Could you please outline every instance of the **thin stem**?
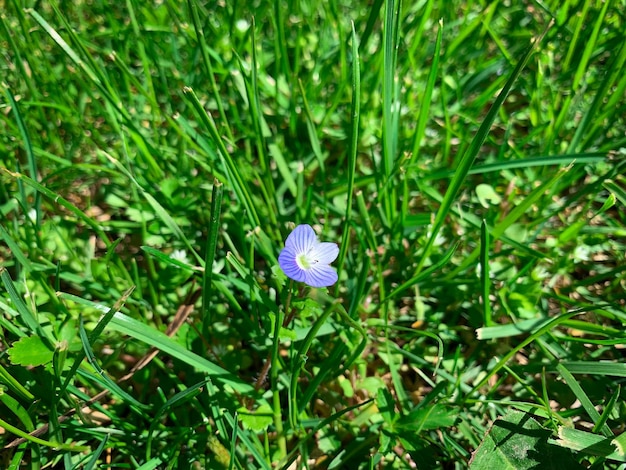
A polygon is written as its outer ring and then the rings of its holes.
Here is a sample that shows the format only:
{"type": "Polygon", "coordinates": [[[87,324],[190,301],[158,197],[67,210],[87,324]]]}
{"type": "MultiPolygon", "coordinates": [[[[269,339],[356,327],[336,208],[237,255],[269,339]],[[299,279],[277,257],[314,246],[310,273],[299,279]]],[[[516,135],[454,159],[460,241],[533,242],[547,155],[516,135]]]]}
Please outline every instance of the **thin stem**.
{"type": "MultiPolygon", "coordinates": [[[[264,365],[255,383],[255,391],[259,391],[266,379],[272,363],[271,359],[272,357],[272,351],[270,351],[264,363],[264,365]]],[[[287,316],[282,323],[282,327],[285,328],[289,325],[295,316],[296,311],[291,311],[291,301],[293,290],[293,281],[290,281],[288,296],[286,300],[285,307],[285,312],[287,312],[287,316]]],[[[277,317],[277,322],[279,319],[277,317]]]]}
{"type": "MultiPolygon", "coordinates": [[[[283,324],[283,311],[279,307],[275,323],[270,373],[270,379],[273,396],[273,406],[274,422],[277,434],[279,448],[282,457],[287,456],[287,450],[286,439],[283,430],[283,424],[278,379],[279,358],[280,330],[283,324]]],[[[291,301],[293,289],[293,280],[290,281],[284,312],[288,312],[291,307],[291,301]]]]}
{"type": "MultiPolygon", "coordinates": [[[[295,310],[291,311],[291,301],[293,290],[293,280],[291,280],[290,283],[288,294],[285,305],[285,309],[286,317],[283,322],[282,327],[285,328],[289,325],[295,316],[296,312],[295,310]]],[[[299,296],[302,297],[302,295],[299,296]]]]}
{"type": "Polygon", "coordinates": [[[291,426],[294,430],[298,430],[300,422],[299,417],[300,412],[297,400],[297,386],[300,374],[305,364],[307,355],[311,345],[321,327],[327,320],[329,316],[334,310],[333,306],[329,306],[319,318],[315,322],[306,337],[295,359],[295,364],[291,374],[290,399],[289,417],[291,426]]]}

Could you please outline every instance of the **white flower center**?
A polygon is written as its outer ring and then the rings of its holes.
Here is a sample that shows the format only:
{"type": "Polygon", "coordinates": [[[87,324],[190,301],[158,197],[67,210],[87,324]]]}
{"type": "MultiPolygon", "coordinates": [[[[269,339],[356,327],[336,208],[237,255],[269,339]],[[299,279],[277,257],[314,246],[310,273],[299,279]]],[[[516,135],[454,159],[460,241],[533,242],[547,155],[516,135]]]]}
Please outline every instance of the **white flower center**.
{"type": "Polygon", "coordinates": [[[303,253],[299,254],[296,258],[296,262],[300,268],[304,270],[309,270],[313,264],[315,264],[319,261],[309,256],[310,251],[306,253],[303,253]]]}

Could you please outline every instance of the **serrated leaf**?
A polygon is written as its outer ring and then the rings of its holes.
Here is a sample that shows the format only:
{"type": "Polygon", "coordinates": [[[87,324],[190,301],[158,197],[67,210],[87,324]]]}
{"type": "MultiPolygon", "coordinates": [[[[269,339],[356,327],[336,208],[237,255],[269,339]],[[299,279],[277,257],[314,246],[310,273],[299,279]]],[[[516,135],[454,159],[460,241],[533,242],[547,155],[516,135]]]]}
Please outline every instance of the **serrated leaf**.
{"type": "Polygon", "coordinates": [[[487,469],[511,470],[534,469],[561,469],[565,470],[582,468],[572,457],[568,450],[549,444],[548,439],[551,435],[550,431],[542,427],[528,414],[517,411],[513,411],[508,413],[503,417],[496,420],[472,457],[469,468],[474,470],[487,469]]]}
{"type": "Polygon", "coordinates": [[[239,408],[238,413],[240,419],[244,427],[255,432],[260,432],[265,430],[273,423],[273,412],[270,406],[266,404],[261,404],[255,411],[251,411],[243,407],[239,408]]]}
{"type": "Polygon", "coordinates": [[[46,364],[52,361],[54,353],[43,341],[39,336],[31,336],[27,337],[24,337],[14,343],[8,350],[8,354],[11,361],[14,365],[31,366],[37,366],[46,364]]]}

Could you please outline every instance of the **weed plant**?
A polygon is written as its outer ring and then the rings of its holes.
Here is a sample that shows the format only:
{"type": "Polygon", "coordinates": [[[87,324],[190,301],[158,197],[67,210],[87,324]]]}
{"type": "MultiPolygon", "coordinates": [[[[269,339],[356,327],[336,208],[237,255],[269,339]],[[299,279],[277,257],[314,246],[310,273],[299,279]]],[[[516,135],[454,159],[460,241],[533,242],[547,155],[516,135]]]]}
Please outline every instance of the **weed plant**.
{"type": "Polygon", "coordinates": [[[475,1],[329,0],[230,2],[49,1],[9,0],[0,3],[0,78],[0,468],[221,469],[623,468],[626,458],[624,379],[626,254],[626,5],[623,0],[475,1]],[[287,236],[299,224],[312,225],[321,240],[338,244],[337,284],[317,289],[288,279],[277,264],[287,236]]]}

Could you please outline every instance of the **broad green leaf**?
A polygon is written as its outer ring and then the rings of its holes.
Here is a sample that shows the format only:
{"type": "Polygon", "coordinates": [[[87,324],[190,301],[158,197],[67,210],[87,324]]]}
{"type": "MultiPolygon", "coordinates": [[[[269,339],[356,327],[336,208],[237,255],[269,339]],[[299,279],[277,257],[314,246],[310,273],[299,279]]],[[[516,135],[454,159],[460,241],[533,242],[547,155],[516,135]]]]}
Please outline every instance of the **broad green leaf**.
{"type": "Polygon", "coordinates": [[[53,359],[54,351],[49,348],[39,336],[30,336],[28,337],[24,337],[14,343],[8,350],[9,357],[12,363],[24,366],[37,366],[49,363],[53,359]]]}
{"type": "Polygon", "coordinates": [[[474,453],[470,462],[469,468],[473,470],[486,470],[497,469],[501,470],[544,469],[559,469],[568,470],[582,468],[572,457],[568,450],[549,444],[550,431],[540,426],[530,415],[517,411],[511,411],[504,416],[496,420],[478,448],[474,453]]]}

